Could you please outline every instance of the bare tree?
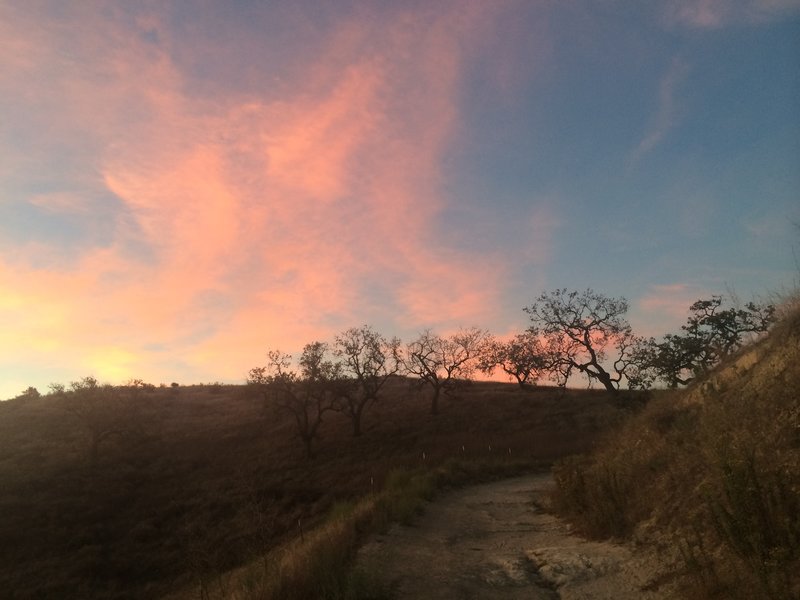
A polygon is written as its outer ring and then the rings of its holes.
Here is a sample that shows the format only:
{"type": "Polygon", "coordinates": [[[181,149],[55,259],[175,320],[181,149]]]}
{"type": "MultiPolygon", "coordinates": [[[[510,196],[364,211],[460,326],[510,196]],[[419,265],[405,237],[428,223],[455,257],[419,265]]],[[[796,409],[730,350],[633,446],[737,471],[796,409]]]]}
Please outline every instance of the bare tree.
{"type": "Polygon", "coordinates": [[[343,362],[343,372],[352,385],[344,385],[340,387],[338,409],[349,417],[352,423],[354,436],[361,436],[361,426],[363,413],[366,408],[377,401],[380,393],[388,380],[399,372],[401,366],[400,353],[400,342],[398,338],[387,339],[368,325],[357,328],[351,328],[335,337],[335,353],[343,362]]]}
{"type": "Polygon", "coordinates": [[[151,393],[155,391],[156,387],[154,384],[146,382],[139,378],[129,378],[123,387],[133,394],[139,394],[143,392],[151,393]]]}
{"type": "Polygon", "coordinates": [[[631,387],[645,389],[649,387],[657,380],[663,381],[668,387],[673,388],[688,384],[696,375],[698,363],[706,353],[702,341],[698,338],[667,333],[659,343],[653,338],[646,339],[637,344],[632,353],[632,361],[634,365],[629,374],[629,380],[631,387]]]}
{"type": "Polygon", "coordinates": [[[688,337],[702,340],[706,352],[701,358],[700,367],[705,371],[743,345],[750,335],[765,332],[775,320],[775,308],[772,304],[765,305],[748,302],[744,309],[735,307],[723,309],[724,297],[715,295],[710,299],[696,301],[690,308],[690,315],[686,325],[682,326],[688,337]]]}
{"type": "Polygon", "coordinates": [[[269,351],[267,365],[249,370],[248,383],[258,389],[264,398],[266,404],[288,413],[294,418],[297,434],[304,446],[307,458],[313,457],[313,441],[319,437],[319,430],[324,413],[334,409],[336,400],[335,387],[337,381],[341,380],[341,365],[327,359],[328,345],[322,342],[313,342],[305,346],[299,360],[300,374],[291,369],[291,356],[278,351],[269,351]]]}
{"type": "Polygon", "coordinates": [[[484,329],[470,328],[456,333],[448,337],[442,337],[429,330],[424,331],[417,339],[406,346],[405,367],[408,373],[417,377],[422,385],[428,385],[432,388],[431,413],[435,415],[439,413],[438,403],[442,392],[449,395],[459,382],[470,380],[479,365],[479,359],[485,351],[491,339],[489,334],[484,329]]]}
{"type": "Polygon", "coordinates": [[[509,340],[504,342],[493,339],[487,344],[486,350],[479,362],[479,369],[485,373],[490,374],[498,367],[511,378],[515,379],[522,389],[527,389],[543,376],[551,373],[555,358],[542,341],[541,335],[535,328],[527,331],[516,335],[509,340]]]}
{"type": "Polygon", "coordinates": [[[589,289],[581,293],[559,289],[548,293],[543,293],[534,304],[524,309],[533,323],[533,330],[540,331],[547,339],[548,344],[558,357],[554,370],[565,383],[574,370],[584,373],[590,381],[597,380],[609,391],[616,392],[631,362],[631,350],[637,340],[624,316],[628,308],[628,302],[623,298],[610,298],[589,289]]]}
{"type": "Polygon", "coordinates": [[[278,386],[274,383],[275,371],[274,363],[277,363],[287,370],[291,364],[291,355],[284,355],[278,351],[271,350],[267,352],[267,364],[262,366],[251,368],[248,373],[246,381],[249,387],[257,392],[262,398],[264,411],[269,410],[273,405],[271,401],[278,386]]]}
{"type": "Polygon", "coordinates": [[[749,302],[743,308],[737,307],[724,308],[723,296],[712,296],[711,299],[698,300],[689,307],[690,314],[681,334],[666,334],[659,343],[653,337],[643,342],[634,353],[634,361],[645,383],[660,379],[672,388],[690,383],[697,375],[707,372],[722,360],[742,346],[750,336],[765,332],[775,320],[775,306],[749,302]]]}
{"type": "Polygon", "coordinates": [[[135,419],[132,419],[132,407],[127,397],[119,389],[107,384],[99,384],[98,380],[91,376],[86,376],[65,386],[58,384],[51,384],[52,394],[63,399],[65,410],[76,418],[88,439],[90,461],[93,465],[98,462],[100,445],[113,437],[130,433],[135,425],[135,419]]]}

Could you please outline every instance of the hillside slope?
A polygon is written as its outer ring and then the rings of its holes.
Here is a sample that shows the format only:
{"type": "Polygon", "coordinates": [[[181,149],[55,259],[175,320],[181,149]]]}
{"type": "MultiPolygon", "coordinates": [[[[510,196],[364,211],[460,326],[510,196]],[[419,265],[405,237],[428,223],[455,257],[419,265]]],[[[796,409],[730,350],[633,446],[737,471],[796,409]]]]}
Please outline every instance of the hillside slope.
{"type": "Polygon", "coordinates": [[[189,386],[143,394],[129,420],[142,434],[135,437],[116,436],[103,441],[96,462],[89,461],[86,432],[58,397],[0,402],[0,596],[15,598],[153,598],[215,578],[215,574],[240,566],[278,544],[307,532],[339,501],[360,496],[380,487],[388,472],[399,467],[434,466],[454,457],[466,460],[498,456],[503,460],[546,461],[587,449],[599,433],[628,413],[623,402],[602,392],[537,389],[527,393],[510,384],[485,383],[466,387],[458,397],[445,400],[439,417],[429,415],[429,398],[399,379],[379,403],[364,415],[364,435],[353,439],[347,418],[336,414],[326,415],[313,461],[305,458],[290,416],[264,407],[262,398],[244,386],[189,386]]]}
{"type": "Polygon", "coordinates": [[[733,395],[741,399],[752,399],[766,395],[783,395],[786,391],[798,390],[798,379],[800,372],[800,311],[794,310],[775,326],[769,335],[746,347],[736,355],[709,374],[706,378],[684,391],[680,398],[683,403],[713,401],[714,398],[727,398],[733,395]]]}
{"type": "Polygon", "coordinates": [[[665,559],[673,562],[688,598],[800,598],[800,311],[794,309],[765,338],[748,347],[686,390],[658,394],[645,410],[607,438],[591,455],[564,460],[554,469],[558,487],[556,502],[560,512],[572,520],[590,536],[629,538],[661,548],[665,559]]]}

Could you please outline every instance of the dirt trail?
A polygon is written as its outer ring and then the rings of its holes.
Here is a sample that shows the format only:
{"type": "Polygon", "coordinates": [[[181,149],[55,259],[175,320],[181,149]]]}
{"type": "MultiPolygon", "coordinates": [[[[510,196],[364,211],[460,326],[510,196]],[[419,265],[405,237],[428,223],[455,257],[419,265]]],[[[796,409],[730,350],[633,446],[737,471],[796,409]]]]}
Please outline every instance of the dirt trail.
{"type": "Polygon", "coordinates": [[[658,564],[653,558],[612,543],[588,541],[571,534],[564,522],[538,508],[553,484],[550,475],[541,474],[505,480],[454,491],[432,502],[413,526],[394,526],[387,533],[373,537],[359,551],[358,566],[373,575],[394,591],[396,599],[464,599],[611,599],[620,600],[672,598],[675,594],[664,588],[652,590],[658,564]]]}

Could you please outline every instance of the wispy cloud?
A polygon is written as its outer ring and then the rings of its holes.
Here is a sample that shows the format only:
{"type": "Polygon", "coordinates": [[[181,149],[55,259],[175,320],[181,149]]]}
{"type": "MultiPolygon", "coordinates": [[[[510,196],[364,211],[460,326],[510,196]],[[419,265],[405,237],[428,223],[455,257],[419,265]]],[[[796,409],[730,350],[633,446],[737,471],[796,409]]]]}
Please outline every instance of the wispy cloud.
{"type": "MultiPolygon", "coordinates": [[[[792,203],[793,138],[774,107],[790,113],[792,26],[771,28],[745,70],[725,51],[744,39],[741,23],[766,23],[794,15],[799,1],[676,1],[632,11],[592,8],[592,3],[446,1],[431,3],[337,3],[324,9],[312,2],[228,3],[72,3],[38,0],[0,5],[0,383],[74,378],[90,372],[116,381],[130,374],[158,381],[241,378],[268,346],[294,352],[305,343],[364,322],[405,338],[428,326],[444,332],[472,324],[503,331],[525,316],[518,309],[554,280],[618,282],[630,288],[602,292],[633,297],[630,286],[682,280],[681,272],[720,273],[731,260],[766,273],[777,253],[766,251],[773,225],[747,220],[768,197],[776,215],[792,203]],[[741,97],[700,85],[689,61],[699,39],[706,50],[702,65],[741,89],[741,97]],[[698,108],[723,117],[736,104],[724,131],[699,118],[694,132],[683,131],[685,111],[698,108]],[[647,233],[648,243],[608,249],[607,227],[647,233]],[[657,156],[659,163],[618,176],[618,148],[630,164],[657,156]],[[627,106],[647,106],[650,118],[636,129],[627,106]],[[720,233],[727,223],[739,224],[748,246],[720,233]],[[679,135],[694,152],[658,152],[679,135]],[[620,279],[619,261],[629,252],[639,252],[620,279]],[[603,111],[589,109],[600,88],[603,111]],[[699,260],[685,268],[687,252],[699,260]]],[[[645,292],[640,311],[675,317],[693,297],[656,289],[645,292]]]]}
{"type": "Polygon", "coordinates": [[[634,304],[634,308],[637,315],[637,334],[659,336],[669,332],[677,332],[685,321],[689,313],[688,309],[698,299],[709,297],[710,293],[704,287],[694,283],[683,282],[664,284],[653,284],[634,304]]]}
{"type": "MultiPolygon", "coordinates": [[[[479,322],[491,310],[503,270],[488,257],[471,256],[446,245],[436,229],[436,216],[448,202],[441,191],[440,161],[458,124],[458,88],[462,70],[460,46],[489,16],[475,6],[466,11],[398,14],[377,24],[344,19],[327,30],[324,52],[304,58],[306,67],[281,83],[281,94],[266,98],[237,94],[197,97],[186,92],[193,83],[174,61],[170,28],[157,13],[131,21],[124,13],[108,22],[92,12],[75,17],[66,28],[42,15],[19,13],[3,28],[4,46],[31,48],[0,83],[4,91],[17,85],[38,96],[57,90],[42,106],[9,106],[27,121],[23,143],[43,146],[37,157],[46,166],[66,143],[74,146],[77,170],[91,173],[91,181],[119,204],[111,243],[87,248],[65,261],[29,260],[35,245],[59,253],[52,240],[39,240],[15,251],[18,261],[0,256],[3,290],[8,290],[0,314],[3,348],[24,348],[31,363],[56,363],[117,380],[129,376],[202,379],[203,371],[238,379],[269,345],[291,350],[347,326],[369,321],[389,330],[479,322]]],[[[17,200],[56,215],[84,213],[94,206],[84,198],[85,173],[51,178],[49,193],[29,192],[33,174],[17,183],[17,200]]]]}
{"type": "Polygon", "coordinates": [[[664,14],[667,24],[706,29],[715,29],[731,25],[742,24],[761,24],[780,19],[800,11],[800,1],[796,0],[672,0],[665,5],[664,14]]]}
{"type": "Polygon", "coordinates": [[[657,101],[657,108],[646,133],[637,146],[631,159],[635,162],[658,146],[681,119],[681,107],[678,98],[679,91],[689,72],[689,68],[686,62],[679,58],[675,58],[659,82],[657,101]]]}

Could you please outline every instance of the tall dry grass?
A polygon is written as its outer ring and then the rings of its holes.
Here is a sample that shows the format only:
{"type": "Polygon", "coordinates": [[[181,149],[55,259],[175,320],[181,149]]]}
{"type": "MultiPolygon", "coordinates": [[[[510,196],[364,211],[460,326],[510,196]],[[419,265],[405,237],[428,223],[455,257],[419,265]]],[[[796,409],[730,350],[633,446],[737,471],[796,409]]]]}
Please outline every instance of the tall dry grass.
{"type": "Polygon", "coordinates": [[[451,460],[436,468],[394,469],[388,474],[381,490],[354,501],[338,503],[332,507],[327,519],[320,525],[230,574],[223,575],[216,586],[212,582],[200,588],[200,596],[210,599],[227,598],[238,600],[378,600],[391,597],[391,592],[369,573],[355,569],[351,563],[360,541],[367,533],[384,530],[392,523],[409,523],[424,510],[424,506],[443,488],[505,477],[544,468],[544,463],[514,460],[502,456],[497,458],[471,461],[451,460]]]}
{"type": "Polygon", "coordinates": [[[593,453],[560,461],[554,469],[557,487],[553,504],[587,534],[597,537],[638,538],[665,547],[675,559],[688,597],[795,599],[800,597],[800,312],[795,307],[767,338],[746,349],[688,391],[660,394],[639,414],[606,438],[593,453]]]}

